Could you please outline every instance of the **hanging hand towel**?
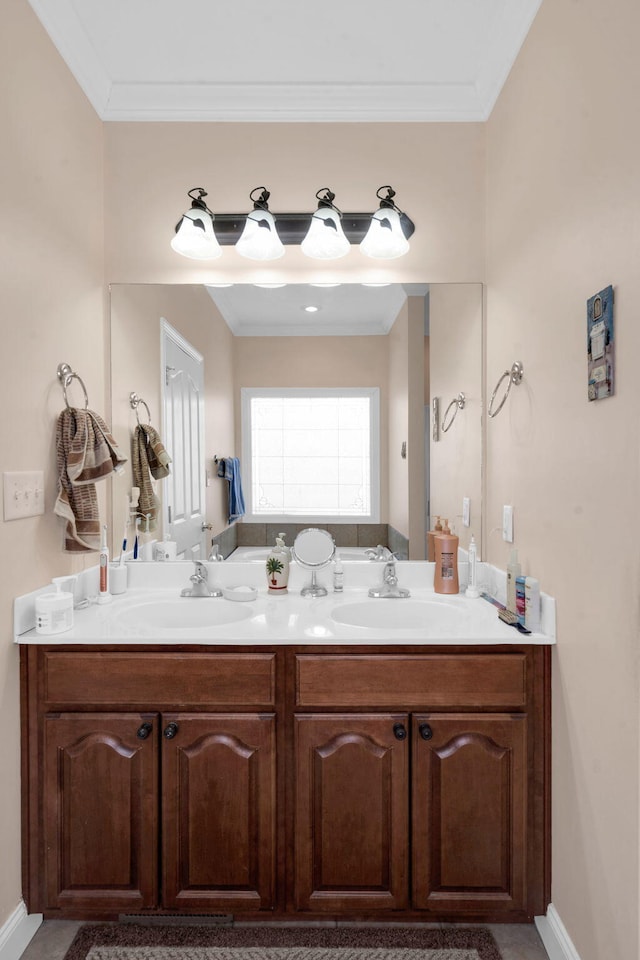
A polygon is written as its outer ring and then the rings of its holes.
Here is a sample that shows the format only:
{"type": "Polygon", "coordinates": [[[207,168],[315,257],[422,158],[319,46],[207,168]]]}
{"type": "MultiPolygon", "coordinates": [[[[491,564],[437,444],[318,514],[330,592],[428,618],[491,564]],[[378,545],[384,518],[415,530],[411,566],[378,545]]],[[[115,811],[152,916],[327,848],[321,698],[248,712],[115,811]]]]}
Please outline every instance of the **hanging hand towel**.
{"type": "Polygon", "coordinates": [[[225,479],[229,482],[228,515],[228,522],[231,523],[245,514],[245,505],[241,482],[240,469],[240,460],[236,457],[231,458],[223,458],[219,461],[218,468],[218,477],[225,479]]]}
{"type": "Polygon", "coordinates": [[[158,510],[160,505],[160,501],[154,492],[151,478],[160,479],[169,475],[171,459],[162,443],[156,430],[148,424],[138,424],[135,430],[132,443],[132,470],[134,483],[140,490],[140,494],[137,515],[143,518],[149,517],[149,531],[153,533],[157,528],[158,510]]]}
{"type": "Polygon", "coordinates": [[[99,550],[101,528],[95,482],[108,476],[113,472],[121,472],[126,459],[121,454],[104,421],[92,411],[73,408],[67,408],[59,415],[56,430],[56,454],[59,483],[59,491],[53,512],[65,519],[64,552],[79,553],[99,550]]]}

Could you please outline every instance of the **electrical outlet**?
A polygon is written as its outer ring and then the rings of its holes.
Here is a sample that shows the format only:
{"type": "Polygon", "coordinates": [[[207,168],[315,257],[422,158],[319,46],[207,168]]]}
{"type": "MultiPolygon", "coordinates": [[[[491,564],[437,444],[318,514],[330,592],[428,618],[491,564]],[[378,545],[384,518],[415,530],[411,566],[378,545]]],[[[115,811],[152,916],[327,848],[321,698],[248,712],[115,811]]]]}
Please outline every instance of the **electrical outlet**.
{"type": "Polygon", "coordinates": [[[40,515],[44,514],[44,488],[43,471],[23,471],[19,472],[3,472],[4,516],[5,521],[40,515]]]}
{"type": "Polygon", "coordinates": [[[466,528],[470,526],[470,498],[464,496],[463,501],[462,516],[463,524],[466,528]]]}
{"type": "Polygon", "coordinates": [[[504,541],[512,543],[514,538],[513,535],[513,507],[509,505],[503,505],[503,512],[502,535],[504,541]]]}

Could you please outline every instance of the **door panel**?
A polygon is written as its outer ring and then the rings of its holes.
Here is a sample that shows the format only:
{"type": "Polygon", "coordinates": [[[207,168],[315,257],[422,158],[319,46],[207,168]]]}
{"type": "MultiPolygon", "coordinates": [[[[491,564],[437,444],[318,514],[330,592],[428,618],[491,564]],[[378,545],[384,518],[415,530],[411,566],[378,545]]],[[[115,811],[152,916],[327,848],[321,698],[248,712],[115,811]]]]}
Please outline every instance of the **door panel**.
{"type": "Polygon", "coordinates": [[[471,910],[514,910],[525,906],[527,792],[526,788],[526,717],[522,715],[430,715],[413,716],[413,903],[416,908],[442,912],[459,909],[463,899],[471,910]],[[420,731],[426,723],[432,734],[426,741],[420,731]]]}
{"type": "Polygon", "coordinates": [[[157,812],[156,802],[157,762],[157,724],[152,717],[135,714],[63,714],[45,717],[44,820],[47,906],[108,909],[125,912],[155,905],[157,901],[157,812]],[[138,738],[137,731],[147,722],[145,739],[138,738]]]}
{"type": "Polygon", "coordinates": [[[240,909],[269,909],[273,904],[275,856],[275,719],[272,715],[202,715],[163,715],[163,730],[173,723],[179,728],[171,739],[164,739],[162,753],[163,791],[162,795],[164,906],[173,909],[218,909],[228,911],[240,909]]]}
{"type": "Polygon", "coordinates": [[[406,729],[407,715],[306,715],[295,717],[296,785],[295,860],[296,864],[296,904],[299,909],[344,912],[366,909],[399,909],[407,904],[408,825],[408,739],[396,739],[393,725],[400,724],[406,729]]]}
{"type": "Polygon", "coordinates": [[[204,417],[204,361],[198,352],[164,321],[163,327],[164,385],[164,441],[172,459],[171,472],[164,482],[166,498],[164,519],[166,530],[176,542],[178,558],[204,559],[204,534],[202,528],[205,518],[204,417]]]}

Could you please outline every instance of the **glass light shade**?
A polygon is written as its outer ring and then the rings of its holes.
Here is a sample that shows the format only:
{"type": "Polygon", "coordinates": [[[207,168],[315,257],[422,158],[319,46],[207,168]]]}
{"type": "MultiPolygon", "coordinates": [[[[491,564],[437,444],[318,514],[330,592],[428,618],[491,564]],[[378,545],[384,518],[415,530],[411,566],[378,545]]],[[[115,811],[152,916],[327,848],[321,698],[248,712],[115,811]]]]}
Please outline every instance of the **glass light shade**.
{"type": "Polygon", "coordinates": [[[277,233],[275,221],[272,214],[267,210],[257,209],[250,212],[247,216],[245,226],[242,234],[235,246],[238,253],[247,258],[260,261],[274,260],[282,257],[286,251],[277,233]]]}
{"type": "Polygon", "coordinates": [[[320,207],[312,216],[310,227],[301,245],[302,252],[307,256],[314,259],[330,260],[340,258],[346,255],[350,249],[350,244],[343,231],[338,213],[330,207],[320,207]]]}
{"type": "Polygon", "coordinates": [[[361,252],[370,257],[378,259],[393,259],[402,256],[409,251],[410,245],[403,232],[399,213],[391,208],[380,207],[373,215],[368,231],[360,245],[361,252]]]}
{"type": "Polygon", "coordinates": [[[171,241],[171,246],[174,251],[186,257],[197,260],[210,260],[219,258],[223,252],[214,233],[212,217],[207,211],[197,208],[193,208],[184,214],[177,231],[171,241]]]}

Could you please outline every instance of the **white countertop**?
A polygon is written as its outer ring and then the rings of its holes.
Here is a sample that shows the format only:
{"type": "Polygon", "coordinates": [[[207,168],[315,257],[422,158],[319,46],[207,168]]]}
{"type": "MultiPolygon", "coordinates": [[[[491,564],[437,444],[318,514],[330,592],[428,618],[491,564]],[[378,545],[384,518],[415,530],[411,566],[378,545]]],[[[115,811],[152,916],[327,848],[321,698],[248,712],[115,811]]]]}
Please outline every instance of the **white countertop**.
{"type": "MultiPolygon", "coordinates": [[[[413,561],[397,562],[398,584],[411,589],[410,599],[368,598],[368,587],[381,583],[384,564],[369,562],[345,563],[345,592],[333,593],[331,567],[319,572],[318,580],[330,590],[325,598],[302,597],[299,589],[311,579],[309,573],[292,563],[288,594],[269,595],[263,566],[252,563],[208,563],[211,583],[217,586],[249,586],[258,588],[257,600],[239,602],[221,598],[180,598],[180,589],[188,584],[193,567],[186,563],[147,563],[129,562],[129,589],[106,604],[91,603],[86,609],[75,609],[73,629],[49,637],[35,632],[35,597],[41,590],[15,600],[15,642],[23,644],[144,644],[253,645],[326,644],[357,645],[422,644],[446,645],[515,644],[555,644],[555,603],[543,594],[543,633],[523,634],[499,620],[496,607],[486,600],[468,598],[462,593],[448,597],[433,592],[433,564],[413,561]],[[361,616],[364,612],[377,626],[362,626],[339,622],[341,617],[361,616]],[[211,620],[240,617],[236,622],[210,624],[211,620]]],[[[486,582],[495,583],[495,577],[488,577],[486,582]]]]}

